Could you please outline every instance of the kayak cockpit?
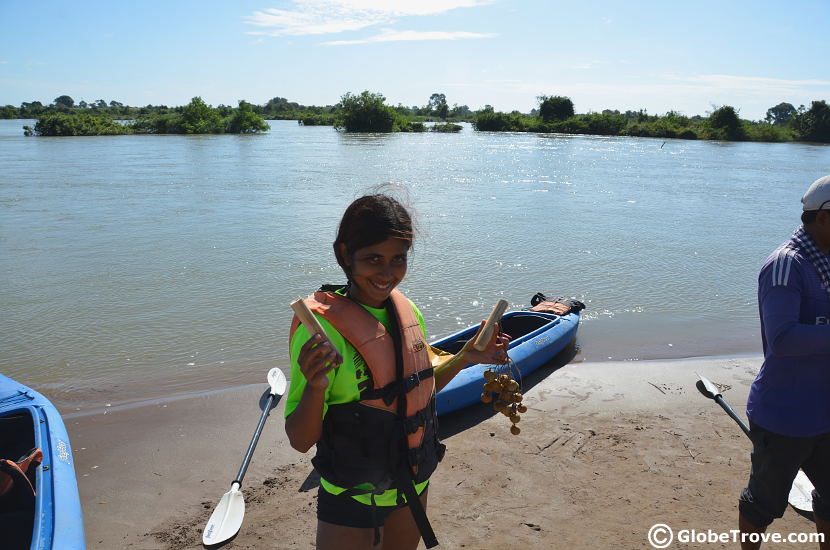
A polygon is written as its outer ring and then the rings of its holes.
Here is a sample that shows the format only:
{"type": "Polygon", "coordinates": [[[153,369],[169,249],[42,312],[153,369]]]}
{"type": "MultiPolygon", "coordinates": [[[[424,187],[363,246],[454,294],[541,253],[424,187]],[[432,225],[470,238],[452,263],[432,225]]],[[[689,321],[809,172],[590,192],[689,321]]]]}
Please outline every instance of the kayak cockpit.
{"type": "Polygon", "coordinates": [[[42,453],[35,445],[35,428],[32,416],[25,411],[17,411],[0,417],[0,526],[0,537],[2,537],[4,548],[17,549],[29,549],[32,539],[36,504],[37,478],[36,471],[42,460],[42,453]]]}
{"type": "MultiPolygon", "coordinates": [[[[538,332],[548,328],[559,321],[559,316],[551,314],[545,314],[519,311],[506,313],[501,319],[500,325],[501,331],[509,335],[512,339],[508,349],[512,348],[531,338],[538,332]]],[[[458,353],[462,348],[475,334],[478,329],[477,325],[432,344],[434,347],[452,354],[458,353]]]]}

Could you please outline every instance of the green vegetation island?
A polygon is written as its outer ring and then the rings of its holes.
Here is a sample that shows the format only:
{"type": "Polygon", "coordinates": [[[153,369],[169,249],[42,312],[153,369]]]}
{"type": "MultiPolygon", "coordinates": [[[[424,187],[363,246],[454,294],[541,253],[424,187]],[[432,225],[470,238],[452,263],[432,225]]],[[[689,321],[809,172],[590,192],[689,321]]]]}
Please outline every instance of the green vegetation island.
{"type": "Polygon", "coordinates": [[[444,94],[434,92],[424,106],[387,105],[383,94],[364,91],[359,94],[347,93],[333,106],[305,106],[277,96],[261,106],[240,99],[237,107],[207,105],[200,97],[194,97],[188,105],[176,107],[159,106],[133,107],[114,101],[76,102],[67,95],[58,96],[50,106],[37,101],[0,107],[0,119],[38,119],[34,127],[24,126],[24,134],[39,136],[67,136],[145,134],[187,134],[258,133],[270,129],[265,120],[295,120],[303,126],[331,126],[344,132],[459,132],[462,128],[457,122],[469,122],[476,131],[550,133],[737,141],[785,142],[794,141],[830,143],[830,107],[825,100],[813,100],[809,108],[784,102],[768,109],[764,121],[741,120],[736,109],[728,105],[716,107],[706,116],[685,116],[673,110],[661,115],[649,115],[645,110],[629,111],[607,110],[577,114],[571,99],[563,96],[538,96],[538,106],[529,113],[495,111],[490,104],[474,112],[465,105],[449,105],[444,94]]]}

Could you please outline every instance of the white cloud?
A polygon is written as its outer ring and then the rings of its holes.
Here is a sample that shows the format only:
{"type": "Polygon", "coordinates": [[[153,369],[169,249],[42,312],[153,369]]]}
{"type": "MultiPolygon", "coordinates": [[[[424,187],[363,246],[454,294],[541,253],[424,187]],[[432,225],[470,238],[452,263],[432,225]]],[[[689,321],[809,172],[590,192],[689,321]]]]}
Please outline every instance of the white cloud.
{"type": "Polygon", "coordinates": [[[392,22],[396,17],[434,15],[460,8],[479,6],[492,3],[488,0],[292,0],[294,5],[293,9],[279,9],[273,8],[255,12],[251,15],[244,18],[247,23],[267,30],[249,32],[249,34],[274,36],[293,35],[291,36],[326,34],[358,30],[371,26],[392,22]]]}
{"type": "Polygon", "coordinates": [[[687,82],[695,86],[717,90],[740,91],[755,93],[776,93],[785,94],[803,91],[808,88],[818,87],[823,88],[830,87],[830,81],[822,80],[791,80],[760,77],[714,74],[710,75],[698,75],[686,77],[667,74],[666,79],[683,82],[687,82]]]}
{"type": "Polygon", "coordinates": [[[8,61],[4,60],[0,60],[0,65],[8,64],[8,61]]]}
{"type": "Polygon", "coordinates": [[[494,34],[487,34],[467,32],[417,31],[397,31],[385,29],[380,34],[362,39],[325,42],[324,45],[334,46],[362,44],[382,42],[405,41],[450,40],[486,38],[497,36],[494,34]]]}

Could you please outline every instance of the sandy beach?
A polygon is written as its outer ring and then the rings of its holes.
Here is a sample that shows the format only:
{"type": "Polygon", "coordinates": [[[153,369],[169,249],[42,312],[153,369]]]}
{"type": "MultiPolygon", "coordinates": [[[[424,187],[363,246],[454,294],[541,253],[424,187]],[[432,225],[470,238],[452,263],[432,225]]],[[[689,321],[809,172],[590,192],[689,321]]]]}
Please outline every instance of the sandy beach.
{"type": "MultiPolygon", "coordinates": [[[[738,495],[748,476],[750,443],[736,425],[715,403],[702,397],[694,387],[697,371],[721,386],[725,397],[742,416],[748,390],[761,362],[758,356],[713,357],[663,361],[640,361],[567,364],[567,352],[523,381],[528,411],[522,418],[520,436],[511,436],[507,418],[492,414],[483,406],[442,417],[442,434],[449,451],[430,484],[429,515],[442,548],[651,548],[646,538],[650,526],[662,522],[675,530],[690,529],[725,533],[735,528],[738,495]]],[[[267,386],[263,384],[67,418],[74,451],[90,549],[201,549],[201,528],[235,475],[261,412],[260,403],[267,386]]],[[[271,414],[243,485],[247,507],[241,532],[225,548],[310,548],[314,547],[316,488],[309,457],[290,449],[283,431],[282,402],[271,414]]],[[[814,533],[813,522],[790,509],[770,530],[781,533],[814,533]]],[[[735,543],[674,543],[669,548],[736,548],[735,543]]],[[[775,548],[812,548],[815,544],[776,544],[775,548]]]]}

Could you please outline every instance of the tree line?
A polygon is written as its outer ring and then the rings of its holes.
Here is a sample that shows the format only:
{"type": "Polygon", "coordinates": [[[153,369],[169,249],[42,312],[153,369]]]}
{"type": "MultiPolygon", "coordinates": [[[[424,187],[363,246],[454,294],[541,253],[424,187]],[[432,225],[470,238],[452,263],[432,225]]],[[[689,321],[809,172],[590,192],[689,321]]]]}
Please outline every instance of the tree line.
{"type": "Polygon", "coordinates": [[[795,141],[830,142],[830,106],[823,100],[813,101],[809,109],[802,104],[798,109],[788,103],[781,103],[768,109],[764,121],[741,120],[735,107],[727,105],[713,108],[707,117],[698,116],[688,117],[672,110],[663,115],[649,115],[645,110],[621,112],[617,110],[605,110],[599,113],[576,114],[571,98],[560,96],[538,96],[539,108],[526,115],[520,112],[504,113],[486,109],[478,114],[473,124],[477,130],[489,131],[538,132],[555,132],[573,134],[614,135],[690,139],[704,139],[738,141],[768,141],[772,142],[795,141]]]}
{"type": "MultiPolygon", "coordinates": [[[[129,106],[114,100],[108,102],[104,99],[88,102],[82,100],[76,103],[71,96],[62,95],[47,104],[38,101],[24,102],[18,107],[11,105],[0,106],[0,119],[35,119],[47,114],[59,113],[66,114],[93,114],[123,120],[133,120],[143,117],[179,111],[184,107],[169,107],[165,105],[147,105],[143,107],[129,106]]],[[[248,103],[252,111],[264,119],[277,120],[296,120],[307,119],[312,125],[315,121],[328,125],[334,125],[341,104],[322,106],[309,106],[290,101],[282,97],[275,97],[260,105],[248,103]]],[[[406,106],[399,104],[393,107],[398,114],[409,119],[422,122],[435,120],[472,122],[474,112],[466,105],[448,105],[445,94],[434,93],[424,106],[406,106]]],[[[234,107],[221,104],[216,107],[221,116],[228,116],[234,107]]]]}
{"type": "Polygon", "coordinates": [[[38,118],[38,124],[27,133],[41,135],[77,135],[135,133],[189,133],[258,132],[267,130],[265,119],[295,120],[306,126],[327,125],[349,132],[418,132],[425,131],[456,132],[462,128],[456,122],[470,122],[478,131],[557,133],[742,141],[799,141],[830,142],[830,107],[825,100],[814,100],[809,108],[784,102],[768,109],[764,121],[741,120],[738,109],[728,105],[716,107],[706,116],[686,116],[674,111],[659,115],[649,115],[645,110],[621,112],[617,110],[577,114],[571,98],[555,95],[538,96],[538,106],[528,113],[495,111],[491,105],[475,111],[463,104],[450,107],[444,94],[434,92],[423,106],[388,105],[383,94],[364,91],[358,94],[346,93],[335,106],[305,106],[277,96],[260,106],[241,100],[236,108],[223,105],[210,107],[197,97],[189,105],[178,107],[157,106],[131,107],[116,101],[75,102],[69,95],[58,96],[50,106],[36,101],[21,104],[19,108],[9,105],[0,108],[0,118],[38,118]],[[428,126],[423,123],[431,121],[440,123],[428,126]],[[125,124],[114,120],[129,120],[125,124]]]}
{"type": "Polygon", "coordinates": [[[251,133],[267,131],[269,127],[262,118],[253,111],[253,105],[241,99],[237,108],[213,108],[197,96],[188,105],[138,115],[132,120],[122,120],[120,115],[109,115],[81,110],[54,110],[38,116],[35,127],[23,126],[24,134],[28,136],[76,136],[142,134],[194,134],[251,133]]]}

